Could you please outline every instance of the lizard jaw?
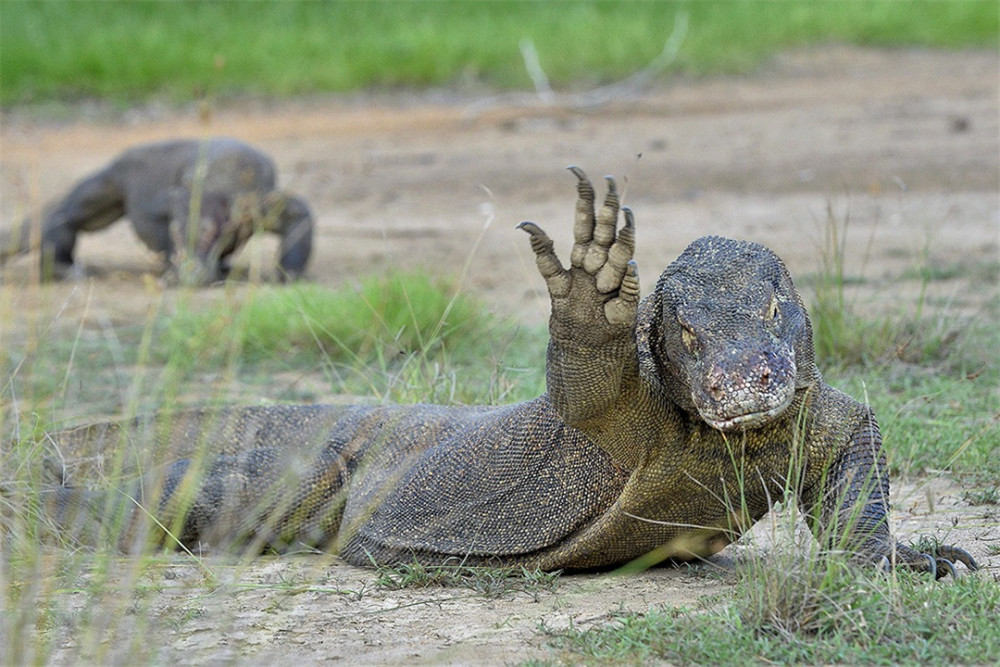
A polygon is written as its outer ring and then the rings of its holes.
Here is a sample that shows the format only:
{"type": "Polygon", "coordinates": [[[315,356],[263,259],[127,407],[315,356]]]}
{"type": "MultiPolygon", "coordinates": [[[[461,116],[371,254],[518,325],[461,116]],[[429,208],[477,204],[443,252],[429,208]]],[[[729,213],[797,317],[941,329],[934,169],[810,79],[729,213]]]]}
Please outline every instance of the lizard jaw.
{"type": "Polygon", "coordinates": [[[780,403],[768,409],[732,416],[713,415],[699,409],[701,416],[711,427],[724,432],[757,428],[766,424],[783,413],[791,403],[794,397],[794,391],[789,391],[780,403]]]}

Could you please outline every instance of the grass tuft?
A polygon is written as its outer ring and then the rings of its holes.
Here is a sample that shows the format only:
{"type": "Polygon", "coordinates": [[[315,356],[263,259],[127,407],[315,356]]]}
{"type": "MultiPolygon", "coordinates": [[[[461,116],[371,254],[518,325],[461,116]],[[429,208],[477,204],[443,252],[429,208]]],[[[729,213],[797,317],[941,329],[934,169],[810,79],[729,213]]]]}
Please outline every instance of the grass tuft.
{"type": "Polygon", "coordinates": [[[458,291],[452,282],[422,273],[395,273],[363,279],[358,285],[334,289],[305,284],[283,287],[263,287],[249,293],[242,301],[222,300],[205,310],[181,308],[167,321],[154,345],[154,357],[187,381],[209,370],[235,372],[243,384],[255,384],[281,373],[323,372],[334,393],[373,396],[398,402],[481,403],[511,402],[536,395],[543,383],[544,331],[521,330],[497,321],[479,301],[458,291]]]}
{"type": "Polygon", "coordinates": [[[962,493],[962,499],[970,505],[974,506],[991,505],[1000,505],[1000,486],[994,485],[989,488],[969,490],[962,493]]]}
{"type": "Polygon", "coordinates": [[[697,664],[742,665],[751,663],[838,664],[893,664],[992,663],[1000,659],[1000,637],[992,618],[1000,609],[1000,586],[970,575],[941,586],[933,586],[923,577],[903,572],[880,578],[835,559],[816,562],[778,560],[744,573],[729,602],[704,610],[654,608],[645,613],[619,614],[612,622],[587,629],[541,627],[550,644],[570,655],[570,659],[697,664]]]}
{"type": "Polygon", "coordinates": [[[273,357],[297,357],[304,361],[328,360],[370,362],[376,354],[387,356],[417,352],[428,354],[438,349],[468,347],[489,328],[491,320],[479,303],[459,293],[445,281],[434,279],[423,273],[394,273],[366,278],[355,288],[332,289],[313,284],[299,284],[286,287],[264,286],[250,293],[243,303],[235,305],[222,300],[206,311],[182,310],[171,316],[162,345],[168,357],[193,359],[200,363],[221,364],[234,350],[237,357],[244,362],[256,362],[273,357]]]}
{"type": "Polygon", "coordinates": [[[829,205],[824,227],[824,242],[819,255],[820,271],[805,282],[812,288],[812,301],[809,307],[818,365],[830,383],[873,406],[883,430],[893,476],[948,470],[981,485],[994,485],[1000,478],[1000,458],[993,455],[994,443],[1000,439],[1000,415],[995,408],[1000,397],[1000,369],[995,362],[995,350],[1000,348],[1000,329],[995,324],[1000,316],[1000,298],[987,299],[978,313],[954,315],[947,304],[935,307],[926,299],[930,281],[963,278],[978,284],[985,268],[972,264],[962,265],[962,274],[949,271],[941,277],[918,267],[932,265],[924,256],[898,280],[920,280],[916,294],[910,301],[896,299],[875,314],[863,313],[848,296],[848,287],[860,278],[846,275],[845,262],[850,215],[837,216],[829,205]]]}
{"type": "Polygon", "coordinates": [[[528,594],[537,602],[542,592],[554,592],[558,586],[560,572],[546,572],[536,569],[532,570],[522,567],[505,567],[471,566],[460,564],[456,560],[456,564],[426,565],[417,562],[392,566],[378,565],[376,571],[376,586],[389,590],[436,587],[469,589],[482,596],[490,598],[499,598],[511,593],[519,592],[528,594]]]}

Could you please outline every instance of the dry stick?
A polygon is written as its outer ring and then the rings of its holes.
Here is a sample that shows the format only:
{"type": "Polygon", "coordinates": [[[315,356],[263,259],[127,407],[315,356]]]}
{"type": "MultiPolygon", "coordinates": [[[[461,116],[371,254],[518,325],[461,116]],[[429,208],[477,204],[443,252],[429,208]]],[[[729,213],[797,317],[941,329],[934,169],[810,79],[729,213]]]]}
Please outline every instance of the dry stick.
{"type": "Polygon", "coordinates": [[[555,94],[550,85],[549,79],[541,66],[537,51],[531,38],[525,38],[520,41],[519,46],[527,72],[533,83],[538,96],[543,103],[549,104],[554,101],[555,94]]]}
{"type": "Polygon", "coordinates": [[[661,52],[647,67],[633,74],[622,81],[579,94],[571,96],[572,106],[578,109],[593,108],[645,89],[655,78],[675,61],[687,33],[689,21],[687,11],[681,11],[675,16],[674,27],[661,52]]]}
{"type": "Polygon", "coordinates": [[[521,93],[494,96],[468,106],[463,115],[463,120],[470,120],[489,109],[502,105],[520,107],[550,107],[583,111],[591,110],[643,90],[661,73],[675,61],[688,30],[689,18],[687,11],[681,11],[676,14],[673,28],[660,54],[644,68],[618,82],[579,93],[556,93],[552,90],[547,76],[542,68],[532,40],[526,38],[521,41],[520,48],[527,72],[536,90],[536,94],[521,93]]]}

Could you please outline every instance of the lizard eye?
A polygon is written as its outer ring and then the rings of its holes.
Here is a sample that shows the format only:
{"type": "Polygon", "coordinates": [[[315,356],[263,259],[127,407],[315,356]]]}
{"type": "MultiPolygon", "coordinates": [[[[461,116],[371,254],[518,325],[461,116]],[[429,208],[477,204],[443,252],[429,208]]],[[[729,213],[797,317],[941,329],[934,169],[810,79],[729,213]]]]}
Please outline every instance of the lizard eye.
{"type": "Polygon", "coordinates": [[[772,321],[779,316],[780,312],[778,306],[778,302],[775,296],[772,295],[770,302],[765,312],[765,321],[772,321]]]}
{"type": "Polygon", "coordinates": [[[683,343],[689,352],[693,354],[697,352],[699,346],[697,336],[692,330],[685,326],[682,326],[681,331],[681,337],[683,343]]]}

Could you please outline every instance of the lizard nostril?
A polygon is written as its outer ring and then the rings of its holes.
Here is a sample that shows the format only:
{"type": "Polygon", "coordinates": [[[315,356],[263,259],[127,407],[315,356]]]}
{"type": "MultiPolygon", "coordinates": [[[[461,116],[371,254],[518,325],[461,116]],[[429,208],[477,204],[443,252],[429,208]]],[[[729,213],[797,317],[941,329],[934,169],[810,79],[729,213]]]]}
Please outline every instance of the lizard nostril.
{"type": "Polygon", "coordinates": [[[764,369],[761,373],[758,379],[758,382],[761,387],[766,388],[770,385],[770,369],[764,369]]]}
{"type": "Polygon", "coordinates": [[[722,397],[723,393],[722,384],[718,381],[714,381],[709,384],[708,389],[709,393],[713,399],[718,400],[722,397]]]}
{"type": "Polygon", "coordinates": [[[714,365],[706,377],[706,389],[708,394],[713,400],[718,401],[723,399],[726,393],[725,371],[721,365],[714,365]]]}

